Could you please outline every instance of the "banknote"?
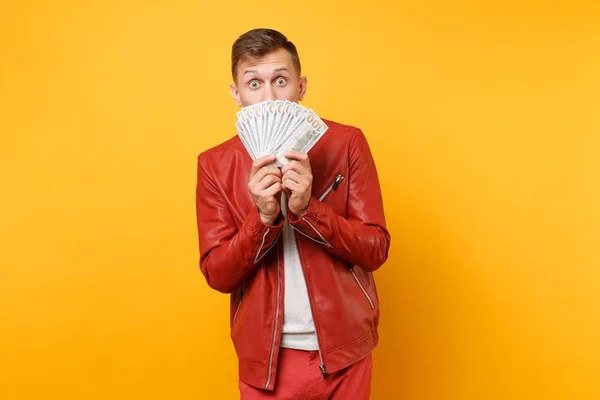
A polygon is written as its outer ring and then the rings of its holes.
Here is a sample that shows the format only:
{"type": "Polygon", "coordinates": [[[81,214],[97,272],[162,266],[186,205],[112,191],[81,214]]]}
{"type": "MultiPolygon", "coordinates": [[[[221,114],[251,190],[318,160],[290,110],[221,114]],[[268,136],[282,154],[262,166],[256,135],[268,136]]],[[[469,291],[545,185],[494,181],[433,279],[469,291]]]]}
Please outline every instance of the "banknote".
{"type": "Polygon", "coordinates": [[[242,108],[236,115],[238,120],[235,125],[238,135],[242,143],[253,160],[266,155],[275,155],[277,167],[291,162],[282,154],[293,149],[307,154],[329,128],[314,111],[294,102],[275,100],[263,102],[242,108]]]}
{"type": "Polygon", "coordinates": [[[329,128],[326,125],[312,110],[308,110],[307,112],[303,113],[296,127],[290,130],[291,132],[286,140],[281,145],[276,147],[275,151],[276,159],[279,164],[284,165],[290,162],[283,154],[287,151],[292,150],[307,153],[329,128]]]}

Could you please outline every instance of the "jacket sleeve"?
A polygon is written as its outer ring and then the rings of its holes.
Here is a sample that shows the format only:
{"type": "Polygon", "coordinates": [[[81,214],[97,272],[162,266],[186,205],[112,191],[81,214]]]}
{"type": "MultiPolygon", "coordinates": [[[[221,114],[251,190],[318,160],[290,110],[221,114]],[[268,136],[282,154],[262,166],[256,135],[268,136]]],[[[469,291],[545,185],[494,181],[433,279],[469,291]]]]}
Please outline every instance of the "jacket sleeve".
{"type": "Polygon", "coordinates": [[[239,230],[236,226],[222,192],[203,161],[202,154],[198,158],[198,167],[196,197],[197,218],[200,252],[200,268],[210,287],[224,293],[231,293],[260,263],[263,258],[276,243],[283,227],[283,217],[279,218],[276,225],[270,226],[262,222],[256,206],[249,212],[239,230]]]}
{"type": "Polygon", "coordinates": [[[349,152],[348,214],[346,218],[335,213],[331,207],[312,196],[307,211],[298,218],[289,212],[288,216],[291,226],[322,245],[324,249],[350,263],[371,271],[378,269],[387,260],[391,237],[386,228],[381,192],[375,165],[366,139],[361,131],[357,130],[350,143],[349,152]]]}

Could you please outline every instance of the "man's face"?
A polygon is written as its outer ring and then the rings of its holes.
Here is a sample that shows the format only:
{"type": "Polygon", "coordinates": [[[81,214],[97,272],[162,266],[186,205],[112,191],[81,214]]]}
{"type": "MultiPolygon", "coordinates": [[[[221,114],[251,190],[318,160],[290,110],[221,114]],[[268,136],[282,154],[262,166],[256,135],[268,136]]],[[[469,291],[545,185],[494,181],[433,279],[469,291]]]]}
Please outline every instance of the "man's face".
{"type": "Polygon", "coordinates": [[[307,83],[306,77],[300,77],[294,65],[291,54],[283,48],[267,54],[263,57],[243,60],[239,63],[237,71],[237,83],[230,84],[230,90],[236,104],[243,107],[269,100],[286,100],[294,102],[298,102],[302,100],[306,91],[307,83]]]}

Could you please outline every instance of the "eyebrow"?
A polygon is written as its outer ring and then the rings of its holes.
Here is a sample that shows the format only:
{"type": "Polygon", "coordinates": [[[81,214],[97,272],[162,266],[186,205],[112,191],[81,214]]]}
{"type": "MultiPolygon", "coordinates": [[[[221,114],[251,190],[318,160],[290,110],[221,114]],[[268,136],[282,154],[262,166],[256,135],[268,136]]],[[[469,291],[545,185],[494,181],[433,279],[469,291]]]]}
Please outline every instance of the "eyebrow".
{"type": "MultiPolygon", "coordinates": [[[[283,72],[281,71],[289,72],[286,67],[281,67],[283,68],[278,68],[273,71],[274,73],[283,72]]],[[[249,74],[247,73],[258,74],[258,70],[245,70],[244,73],[244,75],[249,74]]]]}

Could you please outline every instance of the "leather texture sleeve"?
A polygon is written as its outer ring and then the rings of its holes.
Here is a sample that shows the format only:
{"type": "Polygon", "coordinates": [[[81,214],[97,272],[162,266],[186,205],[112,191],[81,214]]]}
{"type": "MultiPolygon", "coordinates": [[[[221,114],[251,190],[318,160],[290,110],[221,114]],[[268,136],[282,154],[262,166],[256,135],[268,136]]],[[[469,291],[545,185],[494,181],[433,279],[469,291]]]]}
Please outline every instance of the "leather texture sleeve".
{"type": "Polygon", "coordinates": [[[324,249],[352,264],[357,265],[369,271],[373,271],[379,268],[387,259],[391,238],[386,228],[381,191],[374,161],[364,134],[358,128],[349,145],[349,173],[348,214],[346,218],[335,213],[331,207],[312,196],[307,211],[298,218],[290,213],[288,216],[291,226],[322,245],[324,249]]]}
{"type": "Polygon", "coordinates": [[[263,258],[276,243],[283,227],[283,217],[279,218],[274,226],[269,226],[261,221],[256,205],[249,213],[238,230],[224,197],[226,195],[220,189],[200,154],[198,158],[198,167],[196,197],[197,218],[200,252],[200,268],[210,287],[224,293],[231,293],[260,263],[263,258]]]}

